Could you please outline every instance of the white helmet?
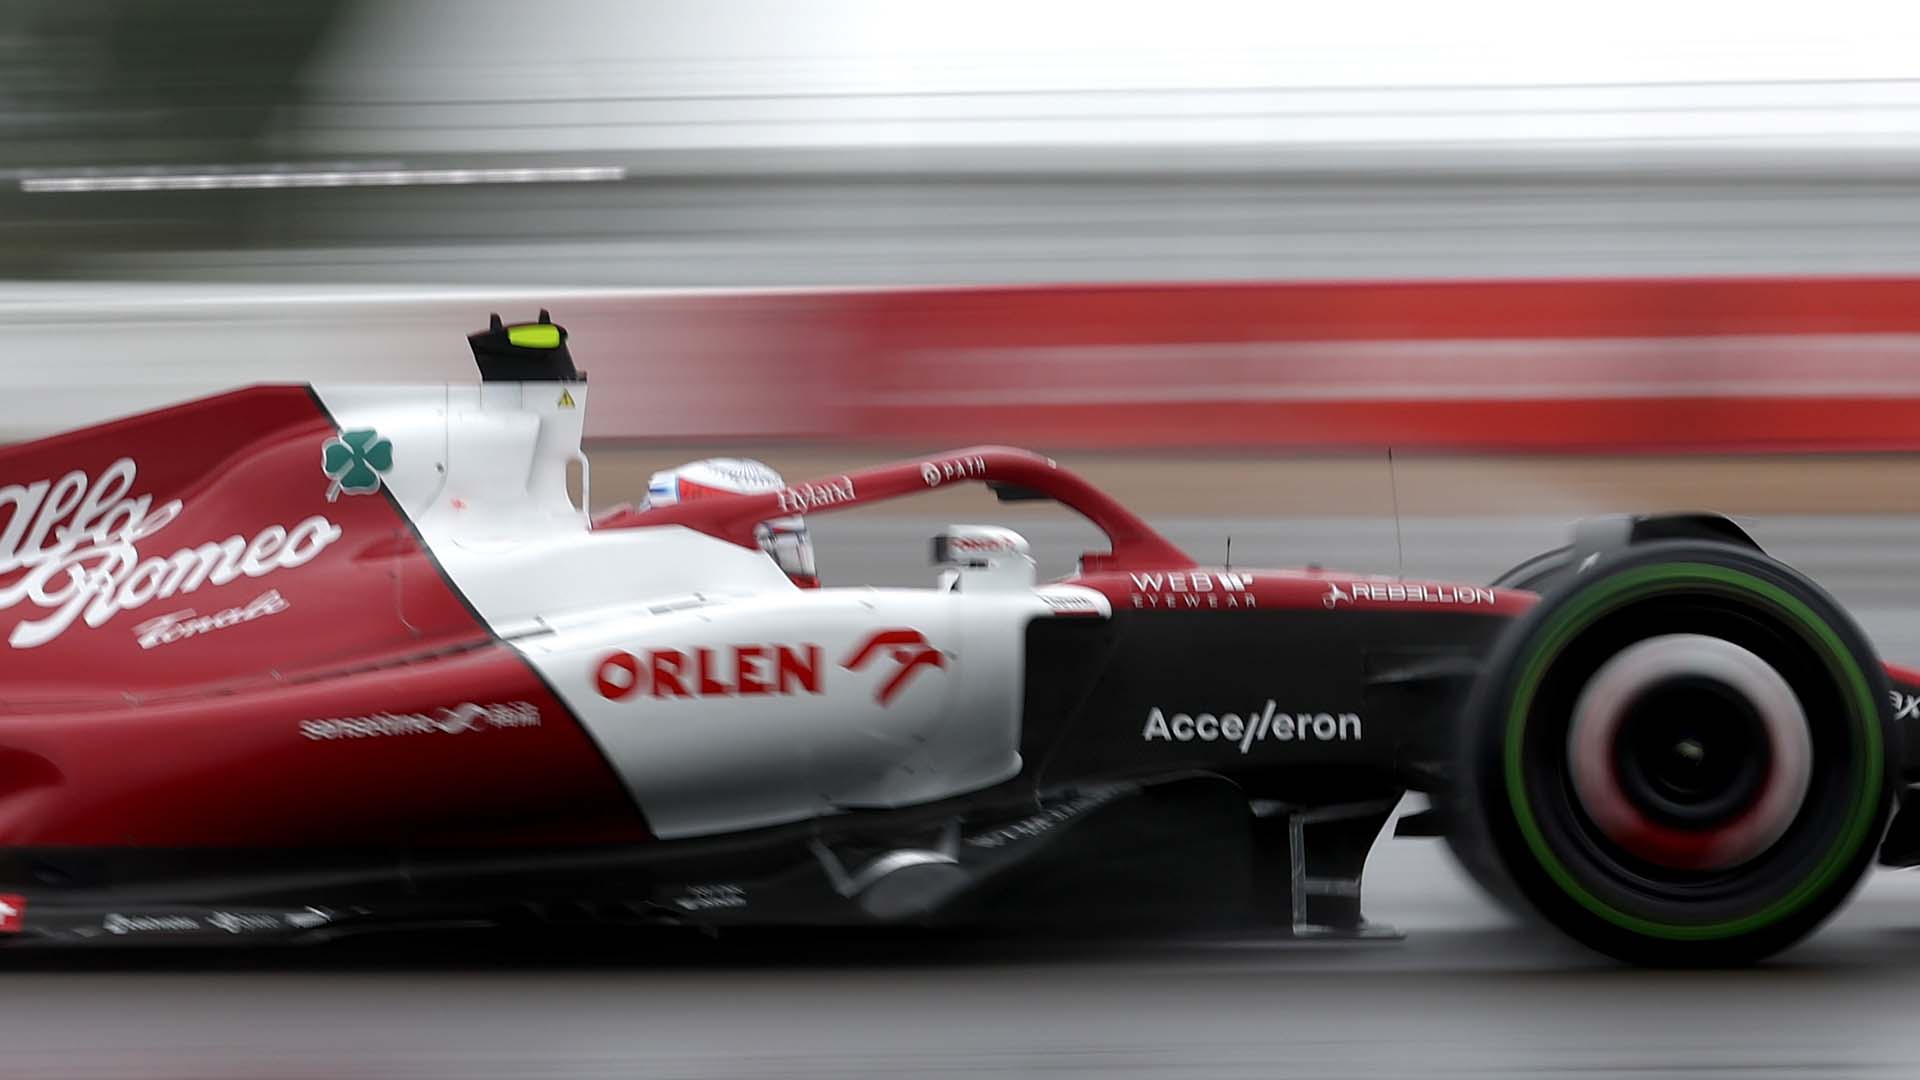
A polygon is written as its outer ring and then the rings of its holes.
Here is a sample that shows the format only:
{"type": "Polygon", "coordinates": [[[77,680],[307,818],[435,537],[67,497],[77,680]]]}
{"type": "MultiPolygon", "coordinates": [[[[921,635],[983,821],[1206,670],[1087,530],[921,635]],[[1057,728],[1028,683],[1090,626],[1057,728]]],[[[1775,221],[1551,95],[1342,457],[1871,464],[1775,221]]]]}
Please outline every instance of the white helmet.
{"type": "MultiPolygon", "coordinates": [[[[779,473],[757,460],[736,458],[708,458],[652,474],[642,508],[672,505],[721,494],[760,494],[784,489],[787,485],[779,473]]],[[[818,588],[813,549],[803,517],[794,515],[769,520],[756,526],[756,536],[762,548],[794,582],[804,588],[818,588]]]]}

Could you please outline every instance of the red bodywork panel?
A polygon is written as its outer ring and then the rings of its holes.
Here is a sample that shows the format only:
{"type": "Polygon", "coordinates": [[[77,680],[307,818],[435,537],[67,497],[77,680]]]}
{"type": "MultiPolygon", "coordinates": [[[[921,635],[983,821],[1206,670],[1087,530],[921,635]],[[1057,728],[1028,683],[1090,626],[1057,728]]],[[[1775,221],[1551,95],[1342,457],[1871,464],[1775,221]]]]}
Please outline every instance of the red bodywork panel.
{"type": "Polygon", "coordinates": [[[1439,610],[1510,617],[1528,610],[1538,599],[1532,592],[1314,570],[1208,569],[1173,571],[1102,572],[1078,576],[1072,583],[1096,589],[1108,597],[1115,611],[1274,610],[1303,609],[1353,610],[1439,610]]]}
{"type": "MultiPolygon", "coordinates": [[[[0,709],[16,713],[121,706],[246,688],[484,643],[491,637],[442,579],[402,516],[384,495],[326,497],[330,484],[321,467],[323,444],[336,434],[334,424],[304,387],[265,387],[248,389],[0,451],[0,569],[0,635],[12,646],[0,650],[0,709]],[[64,589],[68,566],[90,574],[119,560],[158,561],[206,544],[253,543],[268,529],[292,533],[311,521],[295,560],[314,547],[318,552],[297,566],[276,566],[268,556],[222,585],[210,577],[190,588],[197,559],[177,589],[136,604],[56,604],[36,600],[35,572],[64,589]],[[170,643],[143,644],[135,628],[181,609],[207,614],[246,607],[270,589],[281,594],[287,609],[237,626],[170,643]],[[99,519],[109,542],[85,538],[62,554],[34,555],[36,535],[51,549],[60,531],[91,526],[99,519]],[[116,525],[138,514],[152,524],[175,499],[180,509],[149,534],[114,544],[116,525]],[[56,504],[71,479],[84,486],[82,494],[56,504]],[[125,483],[107,473],[120,461],[133,466],[125,483]],[[25,644],[28,632],[53,635],[42,643],[25,644]],[[104,511],[90,516],[89,498],[104,511]],[[26,491],[9,502],[3,491],[26,491]]],[[[138,599],[149,579],[136,570],[129,599],[138,599]]]]}
{"type": "Polygon", "coordinates": [[[311,392],[301,387],[257,387],[0,450],[0,845],[330,846],[351,847],[629,840],[647,836],[641,816],[591,740],[516,653],[496,641],[443,576],[387,494],[331,492],[321,448],[339,432],[311,392]],[[204,615],[217,618],[183,635],[178,627],[204,615]]]}
{"type": "Polygon", "coordinates": [[[341,678],[115,710],[13,717],[0,722],[0,836],[9,845],[409,848],[634,842],[648,836],[634,807],[589,737],[513,651],[495,644],[455,655],[341,678]],[[502,718],[498,727],[461,711],[469,703],[502,718]]]}

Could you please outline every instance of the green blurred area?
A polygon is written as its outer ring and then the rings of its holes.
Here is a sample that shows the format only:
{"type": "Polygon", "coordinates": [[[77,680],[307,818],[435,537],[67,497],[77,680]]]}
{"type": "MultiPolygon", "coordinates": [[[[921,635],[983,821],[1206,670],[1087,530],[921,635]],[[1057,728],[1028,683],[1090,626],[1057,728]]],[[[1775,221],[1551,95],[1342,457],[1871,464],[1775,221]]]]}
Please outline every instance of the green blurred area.
{"type": "Polygon", "coordinates": [[[234,192],[188,192],[165,198],[49,199],[23,194],[17,181],[23,175],[88,168],[241,165],[273,159],[272,136],[281,117],[305,98],[300,74],[350,4],[344,0],[84,0],[10,0],[0,32],[0,163],[10,181],[0,187],[0,276],[59,277],[77,275],[92,254],[236,244],[254,229],[256,201],[234,192]]]}
{"type": "MultiPolygon", "coordinates": [[[[1588,48],[1622,85],[1484,84],[1496,76],[1390,20],[1347,18],[1335,4],[1273,14],[1256,0],[1213,0],[1165,19],[1076,20],[1094,0],[956,8],[857,0],[8,0],[0,20],[0,283],[451,287],[769,287],[1100,282],[1920,273],[1920,83],[1868,73],[1864,80],[1798,81],[1778,21],[1755,15],[1753,34],[1660,34],[1646,42],[1660,62],[1588,48]],[[82,178],[115,172],[206,176],[209,190],[24,192],[27,177],[82,178]],[[1790,81],[1717,84],[1631,82],[1700,54],[1790,81]],[[1360,64],[1379,85],[1315,83],[1340,58],[1411,58],[1412,68],[1360,64]],[[1324,24],[1332,53],[1285,33],[1263,40],[1220,14],[1237,12],[1266,27],[1324,24]],[[222,171],[306,172],[311,186],[215,185],[222,171]],[[585,169],[597,178],[475,179],[490,171],[585,169]],[[462,180],[377,179],[435,169],[465,174],[462,180]],[[1417,81],[1437,56],[1454,83],[1417,81]]],[[[1547,56],[1565,43],[1543,24],[1528,47],[1547,56]]]]}

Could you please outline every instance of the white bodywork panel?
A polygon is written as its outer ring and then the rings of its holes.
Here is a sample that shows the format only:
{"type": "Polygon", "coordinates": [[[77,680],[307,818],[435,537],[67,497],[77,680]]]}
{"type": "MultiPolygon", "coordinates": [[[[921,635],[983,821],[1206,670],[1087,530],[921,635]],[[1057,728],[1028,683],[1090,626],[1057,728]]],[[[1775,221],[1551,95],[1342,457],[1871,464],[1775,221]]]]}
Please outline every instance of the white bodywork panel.
{"type": "Polygon", "coordinates": [[[1071,585],[1036,588],[1025,551],[974,569],[949,570],[930,589],[796,588],[765,554],[677,526],[596,530],[567,494],[567,469],[578,460],[586,387],[576,383],[497,383],[480,386],[316,388],[342,430],[371,428],[394,444],[394,464],[382,480],[473,609],[544,677],[599,743],[661,838],[681,837],[789,822],[849,808],[912,805],[979,789],[1018,773],[1026,627],[1033,618],[1110,614],[1103,595],[1071,585]]]}
{"type": "Polygon", "coordinates": [[[988,786],[1018,773],[1021,655],[1027,621],[1046,609],[1038,600],[970,604],[961,595],[925,590],[836,588],[730,600],[639,618],[610,620],[526,640],[520,649],[568,702],[621,772],[658,836],[677,837],[786,822],[855,807],[910,805],[988,786]],[[862,645],[879,632],[914,631],[940,659],[907,675],[888,701],[880,694],[906,663],[884,648],[853,668],[862,645]],[[613,655],[633,656],[642,669],[630,694],[613,699],[598,688],[604,663],[613,655]],[[776,678],[771,656],[780,647],[812,658],[810,688],[776,678]],[[679,683],[662,686],[649,661],[664,655],[682,670],[679,683]],[[743,662],[772,690],[751,695],[741,691],[743,662]],[[704,692],[693,669],[703,655],[712,681],[704,692]],[[740,661],[740,648],[765,651],[753,661],[740,661]]]}
{"type": "Polygon", "coordinates": [[[586,510],[575,507],[567,492],[568,464],[584,459],[579,448],[588,388],[578,383],[494,383],[477,386],[315,388],[342,429],[372,428],[395,444],[394,467],[384,480],[452,580],[489,626],[508,638],[537,627],[552,616],[696,592],[738,594],[795,589],[766,555],[680,528],[591,531],[586,510]]]}

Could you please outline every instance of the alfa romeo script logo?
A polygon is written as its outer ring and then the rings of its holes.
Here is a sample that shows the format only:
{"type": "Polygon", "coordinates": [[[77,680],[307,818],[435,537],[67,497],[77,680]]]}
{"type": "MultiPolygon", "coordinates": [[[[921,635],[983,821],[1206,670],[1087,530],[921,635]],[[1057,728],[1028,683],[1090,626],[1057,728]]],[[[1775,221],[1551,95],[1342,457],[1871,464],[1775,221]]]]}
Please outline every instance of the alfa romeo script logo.
{"type": "Polygon", "coordinates": [[[393,448],[391,442],[371,428],[342,431],[340,435],[327,441],[323,447],[323,472],[332,480],[325,495],[328,502],[333,502],[342,493],[354,495],[377,493],[382,485],[381,476],[391,470],[393,463],[393,448]]]}
{"type": "MultiPolygon", "coordinates": [[[[156,504],[152,493],[136,493],[137,466],[132,458],[120,458],[93,476],[77,469],[52,477],[0,486],[0,517],[6,528],[0,535],[0,618],[17,609],[31,609],[32,617],[19,617],[5,637],[15,649],[35,648],[55,640],[76,624],[97,629],[121,614],[245,578],[258,578],[307,564],[343,534],[340,526],[318,514],[289,525],[268,524],[249,533],[236,532],[224,537],[185,536],[156,550],[156,538],[187,510],[180,498],[156,504]]],[[[215,627],[247,616],[247,609],[226,609],[211,618],[215,627]]],[[[187,609],[168,617],[179,620],[193,614],[187,609]]]]}

